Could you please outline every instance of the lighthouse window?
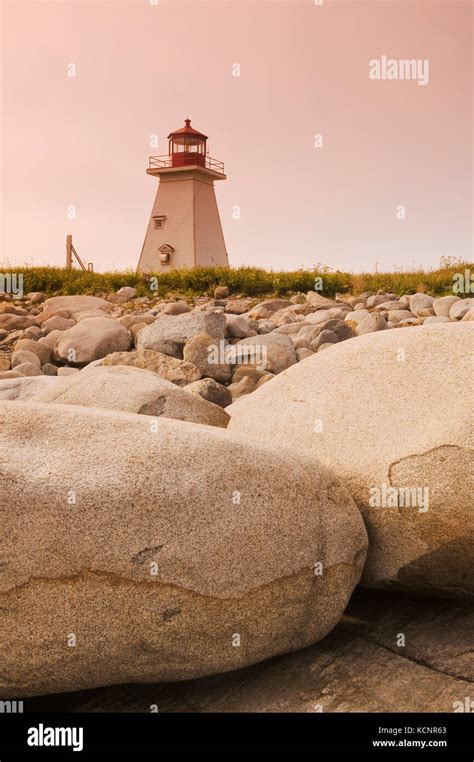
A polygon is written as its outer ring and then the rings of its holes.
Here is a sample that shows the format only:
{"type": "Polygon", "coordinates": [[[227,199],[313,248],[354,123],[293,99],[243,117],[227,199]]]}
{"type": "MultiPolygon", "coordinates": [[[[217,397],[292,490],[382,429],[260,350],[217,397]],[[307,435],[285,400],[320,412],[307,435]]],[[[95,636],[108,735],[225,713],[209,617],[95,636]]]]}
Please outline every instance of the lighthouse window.
{"type": "Polygon", "coordinates": [[[166,216],[156,216],[152,219],[154,220],[154,228],[157,229],[162,229],[164,226],[164,221],[165,223],[166,216]]]}

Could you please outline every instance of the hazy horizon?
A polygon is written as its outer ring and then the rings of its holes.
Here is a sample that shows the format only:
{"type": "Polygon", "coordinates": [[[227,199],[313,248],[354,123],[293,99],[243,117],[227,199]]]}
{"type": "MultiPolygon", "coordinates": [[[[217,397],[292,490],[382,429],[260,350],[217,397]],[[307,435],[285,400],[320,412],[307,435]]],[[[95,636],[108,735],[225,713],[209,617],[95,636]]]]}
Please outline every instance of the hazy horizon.
{"type": "Polygon", "coordinates": [[[209,135],[210,155],[224,162],[227,179],[215,186],[231,266],[249,265],[284,270],[323,265],[349,271],[435,268],[443,255],[472,260],[472,6],[470,2],[324,0],[321,6],[312,0],[192,1],[162,0],[155,6],[150,0],[85,2],[2,1],[2,23],[2,238],[1,259],[13,265],[32,264],[64,265],[66,234],[71,233],[80,256],[100,270],[136,268],[158,182],[145,174],[149,155],[167,153],[166,136],[189,116],[193,126],[209,135]],[[369,78],[369,61],[414,59],[428,62],[425,81],[369,78]],[[74,206],[76,219],[68,219],[74,206]]]}

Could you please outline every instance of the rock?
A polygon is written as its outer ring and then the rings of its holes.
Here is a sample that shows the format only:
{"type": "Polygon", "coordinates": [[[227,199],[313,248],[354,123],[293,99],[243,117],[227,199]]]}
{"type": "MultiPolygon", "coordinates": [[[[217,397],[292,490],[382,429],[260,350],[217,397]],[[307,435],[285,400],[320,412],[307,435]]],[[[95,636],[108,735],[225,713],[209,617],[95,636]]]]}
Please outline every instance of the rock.
{"type": "MultiPolygon", "coordinates": [[[[330,472],[294,450],[257,442],[204,426],[161,419],[155,431],[142,416],[92,409],[2,401],[1,492],[8,506],[0,556],[8,559],[1,578],[0,597],[4,630],[9,633],[0,646],[2,668],[1,695],[6,698],[68,691],[109,684],[185,680],[232,670],[305,647],[325,637],[339,621],[361,572],[368,542],[363,522],[350,496],[330,472]],[[74,630],[79,644],[73,654],[66,652],[65,637],[74,630]],[[68,503],[68,491],[74,490],[76,504],[68,503]],[[315,564],[319,564],[323,574],[315,575],[315,564]],[[23,447],[28,438],[27,458],[23,447]]],[[[109,368],[134,373],[147,373],[135,368],[109,368]]]]}
{"type": "Polygon", "coordinates": [[[440,323],[451,322],[449,318],[449,317],[442,315],[437,315],[433,316],[430,316],[425,319],[422,325],[426,325],[436,323],[440,323]]]}
{"type": "Polygon", "coordinates": [[[383,330],[387,328],[387,323],[385,319],[379,314],[374,312],[375,313],[371,313],[358,323],[355,329],[356,336],[360,336],[366,334],[383,330]]]}
{"type": "Polygon", "coordinates": [[[178,315],[186,313],[190,311],[188,304],[184,301],[177,301],[175,302],[171,302],[165,305],[162,312],[167,315],[178,315]]]}
{"type": "MultiPolygon", "coordinates": [[[[278,327],[289,324],[294,323],[300,322],[304,320],[304,316],[296,313],[294,309],[295,305],[291,305],[291,307],[285,308],[276,312],[271,315],[271,319],[274,324],[278,327]]],[[[296,308],[299,308],[299,305],[296,305],[296,308]]]]}
{"type": "Polygon", "coordinates": [[[374,308],[376,312],[383,311],[387,311],[404,310],[405,306],[404,302],[398,300],[394,301],[389,301],[379,304],[374,308]]]}
{"type": "Polygon", "coordinates": [[[61,382],[56,378],[40,375],[29,377],[24,377],[19,374],[17,378],[13,378],[5,379],[0,382],[0,400],[18,400],[23,402],[29,400],[36,401],[37,396],[40,396],[44,393],[50,394],[53,390],[61,389],[61,382]]]}
{"type": "Polygon", "coordinates": [[[116,293],[120,296],[126,297],[127,300],[133,299],[137,296],[138,292],[136,288],[128,286],[125,286],[120,288],[116,293]]]}
{"type": "Polygon", "coordinates": [[[44,322],[41,326],[44,334],[46,335],[52,331],[65,331],[71,328],[76,324],[74,320],[58,316],[53,316],[44,322]]]}
{"type": "Polygon", "coordinates": [[[75,375],[79,373],[79,368],[71,367],[65,366],[67,367],[59,367],[57,370],[57,376],[71,376],[75,375]]]}
{"type": "Polygon", "coordinates": [[[255,299],[250,298],[246,299],[235,299],[226,301],[225,312],[230,313],[241,315],[246,313],[250,311],[255,305],[255,299]]]}
{"type": "Polygon", "coordinates": [[[100,309],[95,309],[93,310],[87,310],[76,314],[76,321],[79,322],[85,319],[94,317],[98,317],[110,319],[116,319],[109,313],[107,313],[100,309]]]}
{"type": "Polygon", "coordinates": [[[249,322],[246,318],[236,315],[228,314],[225,316],[226,322],[226,336],[230,338],[245,338],[249,336],[251,330],[249,322]]]}
{"type": "Polygon", "coordinates": [[[185,387],[186,391],[199,396],[205,400],[224,408],[232,403],[232,395],[228,388],[217,382],[211,378],[205,378],[191,383],[185,387]]]}
{"type": "Polygon", "coordinates": [[[413,318],[413,314],[408,310],[398,309],[396,310],[392,310],[388,312],[388,320],[391,322],[398,322],[401,320],[409,319],[413,318]]]}
{"type": "Polygon", "coordinates": [[[324,323],[332,317],[331,313],[333,312],[333,308],[329,309],[321,309],[306,316],[304,321],[307,325],[324,323]]]}
{"type": "Polygon", "coordinates": [[[311,325],[311,323],[304,321],[297,321],[299,322],[290,323],[282,325],[275,329],[275,333],[284,335],[293,336],[299,333],[302,327],[307,325],[311,325]]]}
{"type": "Polygon", "coordinates": [[[214,290],[214,298],[218,300],[227,299],[229,296],[230,292],[228,287],[226,286],[217,286],[214,290]]]}
{"type": "Polygon", "coordinates": [[[360,309],[348,313],[344,318],[345,322],[352,323],[354,324],[354,329],[366,316],[370,314],[367,309],[360,309]]]}
{"type": "Polygon", "coordinates": [[[52,331],[46,336],[39,338],[37,342],[39,346],[45,346],[49,348],[50,352],[54,347],[58,339],[63,336],[63,332],[58,330],[54,330],[56,331],[52,331]]]}
{"type": "MultiPolygon", "coordinates": [[[[32,362],[26,361],[17,365],[13,370],[19,373],[23,376],[32,376],[41,375],[41,370],[39,362],[32,362]]],[[[37,360],[36,356],[34,356],[36,359],[37,360]]]]}
{"type": "Polygon", "coordinates": [[[39,315],[35,316],[35,323],[37,327],[41,327],[46,321],[54,317],[61,317],[67,319],[71,319],[71,314],[68,310],[65,309],[61,310],[57,310],[56,312],[42,311],[39,315]]]}
{"type": "Polygon", "coordinates": [[[130,366],[95,366],[82,373],[78,369],[68,368],[58,368],[58,378],[47,377],[48,385],[39,385],[29,392],[29,398],[38,402],[83,406],[130,412],[157,417],[161,416],[226,428],[229,418],[228,414],[219,407],[186,391],[148,371],[130,366]],[[73,371],[73,377],[64,378],[64,371],[73,371]]]}
{"type": "Polygon", "coordinates": [[[313,352],[317,352],[319,348],[322,344],[328,343],[332,343],[334,344],[339,342],[338,336],[332,331],[324,329],[325,330],[320,331],[318,335],[312,340],[310,342],[310,348],[313,352]]]}
{"type": "MultiPolygon", "coordinates": [[[[322,713],[377,713],[452,712],[466,707],[466,698],[472,691],[473,670],[470,658],[473,622],[472,606],[460,603],[359,588],[355,590],[342,619],[333,631],[320,642],[305,649],[228,673],[182,683],[166,683],[146,685],[122,685],[47,697],[29,698],[28,705],[30,712],[78,713],[82,712],[139,713],[152,704],[165,707],[167,713],[230,713],[237,712],[260,713],[313,713],[319,708],[322,713]],[[409,622],[409,635],[403,648],[394,645],[393,633],[404,633],[409,622]]],[[[345,751],[345,738],[332,740],[331,749],[345,751]]]]}
{"type": "Polygon", "coordinates": [[[331,319],[316,325],[307,330],[304,327],[298,335],[304,337],[309,342],[310,348],[312,344],[323,331],[330,331],[335,334],[340,342],[354,336],[352,328],[350,324],[344,320],[338,319],[331,319]]]}
{"type": "Polygon", "coordinates": [[[325,349],[335,346],[335,344],[331,342],[329,343],[324,343],[320,345],[318,349],[318,353],[319,353],[325,349]]]}
{"type": "Polygon", "coordinates": [[[462,323],[422,326],[402,332],[385,331],[340,344],[297,365],[254,394],[227,409],[231,416],[230,429],[276,442],[305,442],[305,451],[335,471],[350,491],[363,514],[371,541],[363,582],[367,586],[397,588],[438,595],[472,595],[472,502],[467,476],[472,466],[472,418],[469,414],[472,394],[472,378],[465,351],[474,338],[474,325],[462,323]],[[395,495],[400,507],[389,507],[395,495]],[[380,432],[393,432],[384,437],[380,432]],[[401,348],[405,359],[400,361],[401,348]]]}
{"type": "Polygon", "coordinates": [[[245,376],[249,377],[257,384],[260,379],[269,374],[266,370],[260,370],[251,366],[245,366],[240,365],[235,367],[233,371],[232,378],[232,383],[237,383],[242,380],[245,376]]]}
{"type": "Polygon", "coordinates": [[[379,294],[368,297],[367,302],[366,301],[367,308],[373,308],[388,301],[387,296],[386,294],[379,294]]]}
{"type": "Polygon", "coordinates": [[[40,327],[36,326],[30,326],[23,331],[23,338],[32,340],[36,342],[42,336],[42,332],[40,327]]]}
{"type": "Polygon", "coordinates": [[[307,294],[307,300],[311,306],[315,308],[315,310],[324,309],[328,309],[334,307],[339,307],[338,303],[332,300],[325,297],[314,291],[309,291],[307,294]]]}
{"type": "Polygon", "coordinates": [[[426,308],[418,311],[418,317],[421,318],[425,318],[430,317],[435,315],[434,309],[430,308],[426,308]]]}
{"type": "Polygon", "coordinates": [[[136,324],[151,324],[156,320],[156,316],[149,313],[143,313],[139,314],[134,313],[130,314],[124,315],[122,317],[118,318],[118,322],[122,325],[129,330],[136,324]]]}
{"type": "Polygon", "coordinates": [[[20,330],[16,330],[12,332],[9,332],[6,337],[1,341],[3,346],[11,347],[16,344],[17,341],[23,337],[24,331],[20,330]]]}
{"type": "Polygon", "coordinates": [[[474,298],[466,298],[458,301],[452,304],[449,311],[449,317],[453,320],[461,320],[464,316],[474,305],[474,298]]]}
{"type": "Polygon", "coordinates": [[[421,316],[421,312],[427,309],[432,307],[434,300],[432,296],[422,293],[416,293],[410,297],[409,307],[412,314],[416,317],[421,316]]]}
{"type": "Polygon", "coordinates": [[[449,317],[449,312],[451,307],[455,302],[460,301],[460,298],[456,296],[444,296],[434,300],[432,305],[436,316],[444,316],[449,317]]]}
{"type": "MultiPolygon", "coordinates": [[[[315,353],[312,350],[304,347],[303,347],[296,349],[297,361],[300,362],[308,357],[312,356],[315,353]]],[[[337,341],[337,336],[336,339],[337,341]]]]}
{"type": "Polygon", "coordinates": [[[139,350],[128,352],[117,352],[106,356],[102,361],[102,366],[132,366],[144,369],[152,372],[178,386],[183,387],[191,383],[200,379],[201,374],[198,368],[190,362],[183,361],[162,353],[151,350],[139,350]]]}
{"type": "Polygon", "coordinates": [[[269,333],[278,327],[270,320],[259,320],[258,323],[258,331],[257,331],[259,335],[263,335],[269,333]]]}
{"type": "Polygon", "coordinates": [[[145,328],[138,334],[136,343],[138,349],[152,349],[170,354],[166,350],[167,342],[177,347],[182,351],[186,342],[197,335],[205,333],[215,341],[224,339],[225,324],[226,320],[224,314],[213,312],[200,312],[194,311],[189,313],[175,316],[161,316],[153,323],[145,328]]]}
{"type": "Polygon", "coordinates": [[[216,342],[212,337],[205,333],[193,337],[184,345],[183,355],[184,359],[198,369],[200,376],[212,378],[216,381],[226,383],[230,381],[231,377],[231,370],[230,363],[225,362],[225,344],[223,340],[216,342]]]}
{"type": "Polygon", "coordinates": [[[96,359],[102,358],[113,352],[128,350],[131,344],[130,333],[116,321],[105,318],[89,318],[78,323],[73,327],[63,333],[54,346],[53,355],[55,359],[65,361],[74,366],[80,366],[85,365],[96,359]]]}
{"type": "Polygon", "coordinates": [[[281,309],[292,306],[292,304],[288,299],[272,298],[259,303],[249,312],[249,317],[257,320],[261,318],[266,319],[281,309]]]}
{"type": "Polygon", "coordinates": [[[462,318],[462,321],[473,321],[474,319],[474,307],[471,307],[464,315],[462,318]]]}
{"type": "Polygon", "coordinates": [[[257,390],[259,388],[268,382],[275,378],[275,375],[270,373],[266,373],[264,376],[257,381],[256,386],[257,390]]]}
{"type": "Polygon", "coordinates": [[[54,365],[51,363],[45,363],[45,364],[41,366],[42,373],[48,376],[56,376],[58,372],[58,367],[54,365]]]}
{"type": "Polygon", "coordinates": [[[31,292],[26,295],[26,299],[33,304],[37,304],[42,302],[48,297],[42,292],[31,292]]]}
{"type": "Polygon", "coordinates": [[[47,345],[28,339],[21,339],[15,343],[15,351],[20,351],[18,350],[27,351],[36,354],[41,364],[49,362],[51,355],[51,350],[47,345]]]}
{"type": "MultiPolygon", "coordinates": [[[[132,337],[135,343],[138,333],[149,323],[142,322],[140,323],[134,323],[129,330],[132,337]]],[[[173,351],[169,356],[176,356],[177,359],[179,359],[179,350],[174,346],[173,351]]],[[[150,350],[153,351],[155,350],[150,350]]]]}
{"type": "Polygon", "coordinates": [[[57,314],[61,310],[65,310],[74,317],[78,313],[88,310],[101,309],[107,311],[111,308],[111,304],[104,299],[92,296],[76,295],[70,296],[58,296],[47,299],[43,304],[44,312],[57,314]]]}
{"type": "Polygon", "coordinates": [[[0,353],[0,371],[10,370],[11,368],[11,355],[7,355],[3,356],[3,352],[1,355],[0,353]]]}
{"type": "Polygon", "coordinates": [[[228,388],[232,395],[232,399],[236,399],[244,395],[248,394],[256,390],[256,385],[254,381],[248,376],[244,376],[239,382],[230,384],[228,388]]]}
{"type": "Polygon", "coordinates": [[[0,329],[6,330],[10,332],[12,331],[26,329],[34,324],[35,317],[17,315],[13,314],[5,313],[0,315],[0,329]]]}
{"type": "Polygon", "coordinates": [[[12,370],[24,363],[35,365],[39,370],[41,367],[41,363],[38,355],[30,351],[21,349],[17,351],[14,351],[11,357],[11,364],[12,370]]]}
{"type": "Polygon", "coordinates": [[[21,378],[23,377],[21,373],[20,373],[16,370],[9,370],[1,371],[0,369],[0,379],[5,380],[16,378],[21,378]]]}
{"type": "Polygon", "coordinates": [[[242,358],[242,361],[235,364],[249,364],[261,370],[277,374],[289,367],[297,362],[296,353],[290,338],[287,336],[271,333],[247,338],[240,341],[235,345],[238,356],[242,358]]]}

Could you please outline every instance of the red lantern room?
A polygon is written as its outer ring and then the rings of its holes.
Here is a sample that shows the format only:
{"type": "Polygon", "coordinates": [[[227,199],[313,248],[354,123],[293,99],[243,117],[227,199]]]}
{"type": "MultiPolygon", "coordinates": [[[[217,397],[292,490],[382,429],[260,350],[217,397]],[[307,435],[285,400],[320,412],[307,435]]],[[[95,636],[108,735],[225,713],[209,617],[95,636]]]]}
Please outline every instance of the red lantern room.
{"type": "Polygon", "coordinates": [[[184,127],[168,134],[169,146],[169,152],[172,167],[182,167],[188,165],[206,166],[206,142],[208,137],[191,127],[191,120],[186,118],[184,127]]]}

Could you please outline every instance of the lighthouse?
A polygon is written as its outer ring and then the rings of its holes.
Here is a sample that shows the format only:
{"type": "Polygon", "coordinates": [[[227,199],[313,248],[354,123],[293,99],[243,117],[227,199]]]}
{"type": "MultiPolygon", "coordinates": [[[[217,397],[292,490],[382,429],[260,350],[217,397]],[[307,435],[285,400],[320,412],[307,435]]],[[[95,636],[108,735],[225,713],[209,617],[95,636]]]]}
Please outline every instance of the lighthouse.
{"type": "Polygon", "coordinates": [[[184,127],[168,134],[169,155],[150,157],[147,173],[160,179],[137,270],[144,273],[165,272],[177,268],[228,266],[228,258],[215,194],[214,181],[226,179],[223,162],[210,158],[207,147],[208,137],[191,126],[191,120],[186,118],[184,127]]]}

